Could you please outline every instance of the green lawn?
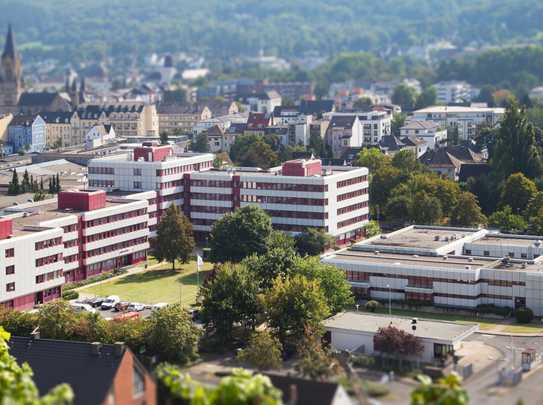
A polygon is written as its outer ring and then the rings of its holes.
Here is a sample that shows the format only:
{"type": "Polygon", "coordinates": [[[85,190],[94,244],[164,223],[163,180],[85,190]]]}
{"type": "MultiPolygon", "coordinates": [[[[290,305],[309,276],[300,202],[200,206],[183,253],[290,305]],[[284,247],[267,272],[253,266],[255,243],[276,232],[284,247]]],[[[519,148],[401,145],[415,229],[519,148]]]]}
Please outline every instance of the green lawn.
{"type": "MultiPolygon", "coordinates": [[[[165,263],[157,268],[151,269],[140,273],[128,275],[124,277],[100,284],[79,289],[80,293],[102,296],[117,295],[124,301],[140,302],[147,304],[152,304],[160,302],[173,303],[181,303],[186,306],[194,304],[197,292],[197,284],[196,263],[193,261],[186,264],[176,264],[176,270],[171,270],[171,264],[165,263]]],[[[208,271],[212,268],[211,264],[205,263],[202,270],[199,274],[199,280],[201,285],[208,271]]],[[[148,263],[152,265],[155,263],[148,263]]]]}
{"type": "MultiPolygon", "coordinates": [[[[535,322],[532,324],[521,325],[499,320],[472,317],[451,313],[438,313],[417,311],[413,310],[398,309],[392,308],[392,314],[394,315],[446,321],[462,324],[474,324],[478,323],[481,331],[493,331],[507,333],[543,333],[543,324],[540,322],[535,322]]],[[[377,310],[378,313],[387,314],[389,309],[382,307],[377,310]]]]}

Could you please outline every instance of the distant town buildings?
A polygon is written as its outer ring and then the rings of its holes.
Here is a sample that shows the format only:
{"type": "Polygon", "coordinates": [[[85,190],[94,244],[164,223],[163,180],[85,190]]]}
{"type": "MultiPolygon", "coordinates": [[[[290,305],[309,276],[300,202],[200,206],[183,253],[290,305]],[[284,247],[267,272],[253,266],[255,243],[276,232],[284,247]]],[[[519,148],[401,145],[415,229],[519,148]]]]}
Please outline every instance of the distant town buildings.
{"type": "Polygon", "coordinates": [[[470,103],[477,95],[478,97],[479,90],[473,87],[468,83],[464,81],[443,81],[435,84],[434,86],[436,90],[436,99],[437,103],[446,105],[451,104],[455,104],[470,103]]]}

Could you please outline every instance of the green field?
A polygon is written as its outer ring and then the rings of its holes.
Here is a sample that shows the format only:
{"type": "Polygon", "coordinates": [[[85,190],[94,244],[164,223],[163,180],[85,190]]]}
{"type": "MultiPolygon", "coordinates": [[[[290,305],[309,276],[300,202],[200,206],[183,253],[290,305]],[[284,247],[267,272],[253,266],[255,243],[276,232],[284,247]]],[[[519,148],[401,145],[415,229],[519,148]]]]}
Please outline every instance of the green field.
{"type": "MultiPolygon", "coordinates": [[[[155,268],[140,273],[132,274],[110,281],[92,286],[81,288],[79,293],[100,296],[117,295],[124,301],[140,302],[147,304],[152,304],[160,302],[173,303],[181,303],[186,306],[194,304],[197,292],[197,284],[196,263],[193,261],[186,264],[176,264],[176,270],[171,270],[171,264],[165,263],[155,268]]],[[[202,271],[199,272],[199,277],[200,285],[211,268],[211,264],[205,263],[202,271]]]]}
{"type": "MultiPolygon", "coordinates": [[[[509,322],[506,320],[503,321],[491,319],[471,317],[453,313],[441,313],[425,312],[413,310],[409,310],[392,308],[392,314],[397,316],[414,317],[425,319],[439,320],[458,323],[461,324],[474,324],[478,323],[481,331],[492,331],[506,333],[543,333],[543,324],[535,321],[531,324],[522,325],[509,322]]],[[[377,310],[378,313],[384,314],[388,314],[388,308],[382,307],[377,310]]]]}

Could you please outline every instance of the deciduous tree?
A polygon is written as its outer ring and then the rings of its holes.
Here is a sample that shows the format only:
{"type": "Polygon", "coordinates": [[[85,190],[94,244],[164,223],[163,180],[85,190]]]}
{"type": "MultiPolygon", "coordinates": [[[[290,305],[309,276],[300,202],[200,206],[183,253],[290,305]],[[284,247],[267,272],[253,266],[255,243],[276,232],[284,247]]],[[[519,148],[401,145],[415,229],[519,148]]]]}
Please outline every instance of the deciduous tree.
{"type": "Polygon", "coordinates": [[[304,256],[307,255],[312,256],[321,254],[324,250],[334,244],[335,241],[333,237],[322,230],[310,227],[295,236],[296,249],[300,255],[304,256]]]}
{"type": "Polygon", "coordinates": [[[272,335],[269,331],[266,330],[253,332],[249,340],[247,347],[240,352],[237,356],[240,361],[248,363],[259,370],[267,370],[280,368],[282,364],[282,346],[278,339],[272,335]]]}
{"type": "Polygon", "coordinates": [[[502,190],[501,197],[501,204],[504,206],[510,206],[513,212],[517,215],[523,213],[529,203],[535,196],[537,192],[537,188],[534,182],[521,173],[514,173],[509,176],[506,181],[502,190]]]}
{"type": "Polygon", "coordinates": [[[486,219],[479,206],[476,196],[469,192],[462,192],[458,197],[458,201],[451,214],[450,221],[451,225],[458,226],[474,227],[475,226],[486,223],[486,219]]]}
{"type": "Polygon", "coordinates": [[[173,204],[166,210],[157,227],[157,235],[154,247],[155,255],[159,261],[166,260],[172,263],[172,269],[175,269],[175,261],[179,260],[185,264],[188,260],[195,246],[191,222],[178,210],[177,205],[173,204]]]}

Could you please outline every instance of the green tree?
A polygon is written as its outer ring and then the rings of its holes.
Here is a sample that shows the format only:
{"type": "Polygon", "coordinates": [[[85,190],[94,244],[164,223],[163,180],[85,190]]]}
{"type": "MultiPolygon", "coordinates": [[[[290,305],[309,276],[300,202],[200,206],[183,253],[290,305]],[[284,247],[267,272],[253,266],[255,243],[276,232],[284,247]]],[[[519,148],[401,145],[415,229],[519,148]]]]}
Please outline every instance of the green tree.
{"type": "Polygon", "coordinates": [[[58,194],[61,190],[61,184],[60,177],[59,173],[56,174],[55,187],[55,193],[58,194]]]}
{"type": "Polygon", "coordinates": [[[543,207],[541,207],[539,211],[534,215],[529,217],[528,229],[528,233],[535,235],[542,235],[543,233],[543,207]]]}
{"type": "Polygon", "coordinates": [[[284,347],[291,345],[295,346],[303,337],[306,326],[317,331],[320,326],[320,322],[331,313],[318,280],[309,280],[301,275],[296,275],[283,280],[277,277],[271,289],[266,292],[264,296],[264,300],[265,312],[268,319],[268,324],[277,331],[280,340],[284,347]]]}
{"type": "Polygon", "coordinates": [[[412,150],[404,149],[396,153],[393,157],[391,162],[393,166],[405,173],[415,172],[416,171],[420,171],[422,167],[420,163],[419,163],[415,154],[412,150]]]}
{"type": "Polygon", "coordinates": [[[443,213],[441,203],[439,199],[428,194],[424,191],[421,191],[415,194],[414,199],[410,206],[410,217],[413,222],[417,224],[436,224],[442,219],[443,213]]]}
{"type": "Polygon", "coordinates": [[[161,218],[158,224],[156,240],[154,244],[154,250],[156,258],[160,261],[165,260],[172,263],[172,269],[175,270],[175,261],[179,260],[185,264],[188,260],[195,246],[191,223],[178,209],[176,205],[172,204],[161,218]]]}
{"type": "Polygon", "coordinates": [[[319,257],[306,257],[297,259],[294,268],[294,274],[302,275],[309,280],[314,280],[319,282],[320,288],[324,294],[328,308],[332,314],[334,314],[353,306],[354,300],[352,293],[352,289],[350,285],[346,280],[344,271],[334,266],[321,263],[319,257]]]}
{"type": "Polygon", "coordinates": [[[417,96],[416,91],[411,87],[404,84],[399,84],[394,90],[391,100],[393,104],[400,105],[403,111],[408,112],[414,110],[416,102],[417,96]]]}
{"type": "Polygon", "coordinates": [[[323,138],[319,134],[315,133],[311,133],[309,141],[308,150],[316,156],[319,157],[324,157],[325,153],[324,144],[323,138]]]}
{"type": "Polygon", "coordinates": [[[370,238],[377,235],[381,233],[381,229],[378,221],[372,220],[371,219],[364,227],[365,237],[370,238]]]}
{"type": "Polygon", "coordinates": [[[405,124],[407,116],[405,113],[397,113],[393,115],[393,116],[391,124],[391,134],[395,136],[399,137],[401,132],[400,130],[405,124]]]}
{"type": "Polygon", "coordinates": [[[266,252],[259,255],[254,254],[248,257],[242,262],[254,275],[261,289],[266,289],[270,288],[276,278],[279,277],[285,278],[290,274],[297,260],[297,253],[293,246],[275,246],[270,243],[266,252]]]}
{"type": "Polygon", "coordinates": [[[412,198],[408,195],[402,194],[398,194],[393,196],[389,199],[384,211],[386,216],[387,220],[391,220],[403,222],[411,220],[412,204],[412,198]]]}
{"type": "Polygon", "coordinates": [[[211,260],[215,262],[224,262],[229,261],[238,262],[252,254],[260,254],[266,252],[268,240],[273,231],[270,217],[259,207],[254,205],[249,205],[236,210],[235,212],[227,214],[215,223],[212,229],[210,237],[211,260]]]}
{"type": "Polygon", "coordinates": [[[162,361],[169,361],[184,364],[197,358],[197,354],[198,342],[201,334],[200,329],[193,324],[191,314],[179,304],[173,304],[152,312],[148,319],[145,336],[147,348],[162,361]]]}
{"type": "Polygon", "coordinates": [[[543,192],[538,192],[529,202],[523,214],[525,218],[531,218],[538,215],[538,214],[543,206],[543,192]]]}
{"type": "Polygon", "coordinates": [[[417,96],[416,101],[416,109],[422,109],[436,104],[437,100],[437,95],[435,87],[431,86],[427,87],[417,96]]]}
{"type": "Polygon", "coordinates": [[[334,238],[323,230],[316,228],[310,227],[295,236],[295,241],[296,249],[301,256],[307,255],[312,256],[321,254],[324,250],[334,244],[334,238]]]}
{"type": "Polygon", "coordinates": [[[17,171],[14,169],[12,172],[12,178],[8,186],[8,195],[17,195],[21,192],[18,177],[17,171]]]}
{"type": "Polygon", "coordinates": [[[207,153],[210,151],[209,146],[209,141],[207,133],[205,131],[197,135],[195,135],[195,140],[193,144],[192,145],[192,151],[194,152],[207,153]]]}
{"type": "Polygon", "coordinates": [[[161,364],[157,369],[157,375],[159,383],[162,389],[158,392],[166,397],[159,399],[161,403],[181,403],[191,405],[228,405],[232,404],[245,405],[259,404],[264,405],[282,405],[281,392],[272,385],[268,377],[258,374],[253,375],[250,371],[239,369],[234,369],[231,376],[222,378],[218,386],[208,389],[192,379],[189,374],[185,374],[176,366],[168,364],[161,364]]]}
{"type": "Polygon", "coordinates": [[[529,203],[535,196],[537,192],[537,188],[534,182],[521,173],[514,173],[509,176],[506,181],[502,190],[501,197],[501,202],[502,206],[510,206],[514,214],[519,214],[523,213],[529,203]]]}
{"type": "Polygon", "coordinates": [[[31,184],[29,175],[28,170],[25,169],[25,171],[23,175],[23,178],[21,182],[21,186],[22,192],[27,192],[31,191],[31,184]]]}
{"type": "Polygon", "coordinates": [[[249,339],[247,347],[238,353],[237,357],[240,361],[248,363],[259,370],[279,369],[282,365],[282,346],[278,339],[273,336],[269,331],[263,330],[265,331],[257,331],[253,332],[249,339]]]}
{"type": "Polygon", "coordinates": [[[450,146],[460,145],[460,139],[458,126],[451,125],[447,127],[447,145],[450,146]]]}
{"type": "Polygon", "coordinates": [[[520,233],[526,230],[527,224],[523,217],[519,215],[513,213],[511,207],[505,206],[500,210],[495,212],[488,217],[488,223],[490,227],[496,228],[503,232],[520,233]]]}
{"type": "Polygon", "coordinates": [[[295,364],[295,368],[301,376],[313,380],[326,381],[331,377],[340,373],[340,367],[338,363],[330,353],[329,350],[323,347],[319,334],[314,332],[310,328],[306,328],[303,340],[298,344],[297,351],[297,360],[295,364]]]}
{"type": "Polygon", "coordinates": [[[226,342],[231,338],[234,324],[239,323],[248,329],[255,326],[258,309],[257,295],[258,291],[258,284],[254,282],[254,274],[244,265],[226,263],[220,266],[214,277],[207,281],[201,289],[200,294],[202,309],[201,313],[203,322],[213,330],[221,341],[226,342]]]}
{"type": "Polygon", "coordinates": [[[354,164],[361,167],[367,167],[369,171],[370,175],[372,175],[377,172],[386,165],[390,164],[391,160],[390,156],[385,155],[377,148],[363,148],[358,154],[354,164]]]}
{"type": "Polygon", "coordinates": [[[373,105],[373,103],[371,99],[367,97],[362,97],[358,99],[353,103],[353,109],[360,111],[369,111],[373,105]]]}
{"type": "Polygon", "coordinates": [[[25,363],[21,366],[17,363],[16,359],[9,354],[9,348],[7,343],[11,335],[0,326],[0,399],[3,404],[37,405],[44,404],[71,404],[74,398],[72,390],[68,385],[64,384],[55,387],[48,393],[41,397],[37,388],[32,378],[33,373],[30,367],[25,363]]]}
{"type": "Polygon", "coordinates": [[[459,226],[474,227],[486,223],[486,218],[482,212],[478,204],[477,197],[469,192],[462,192],[458,197],[458,201],[451,214],[450,220],[450,224],[454,226],[459,226]]]}
{"type": "Polygon", "coordinates": [[[380,303],[378,301],[374,300],[370,300],[366,302],[365,307],[366,310],[373,313],[380,307],[380,303]]]}
{"type": "Polygon", "coordinates": [[[72,340],[76,334],[76,330],[79,323],[77,318],[68,303],[63,300],[42,306],[38,314],[38,324],[41,336],[45,338],[65,340],[72,340]]]}
{"type": "Polygon", "coordinates": [[[167,132],[163,131],[164,132],[160,132],[160,144],[163,145],[167,145],[169,142],[169,136],[167,132]]]}
{"type": "Polygon", "coordinates": [[[411,405],[435,405],[439,404],[448,405],[468,405],[469,401],[469,397],[467,391],[463,389],[461,384],[462,380],[454,371],[450,374],[437,380],[437,382],[433,383],[430,377],[422,375],[418,377],[420,383],[411,394],[411,405]]]}
{"type": "Polygon", "coordinates": [[[508,178],[511,174],[520,172],[529,178],[534,178],[540,175],[542,171],[541,153],[539,147],[537,146],[535,129],[532,123],[528,121],[525,111],[514,103],[506,112],[496,136],[495,146],[490,158],[490,164],[493,170],[501,180],[508,178]]]}
{"type": "Polygon", "coordinates": [[[33,197],[33,201],[38,202],[36,201],[41,201],[46,199],[47,195],[45,192],[38,190],[38,191],[34,193],[33,197]]]}
{"type": "MultiPolygon", "coordinates": [[[[237,136],[230,150],[230,158],[238,165],[243,166],[260,167],[264,169],[267,169],[278,164],[279,160],[278,156],[271,144],[273,140],[264,139],[263,136],[252,134],[237,136]]],[[[272,145],[277,148],[279,145],[272,145]]]]}

